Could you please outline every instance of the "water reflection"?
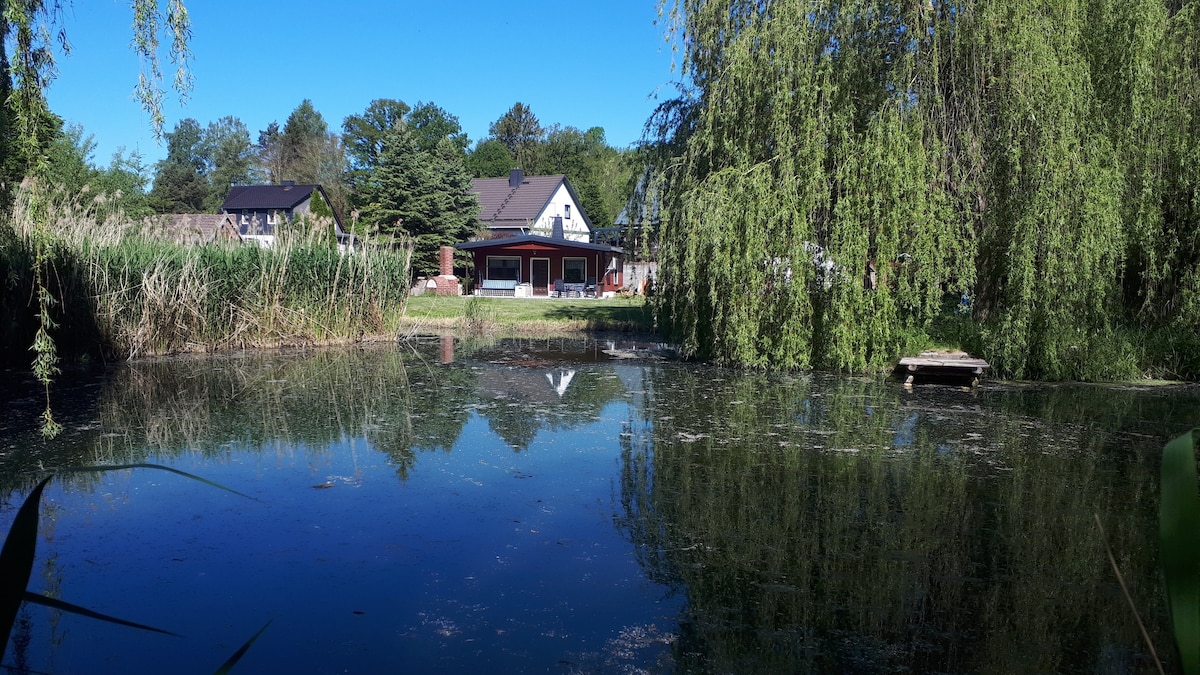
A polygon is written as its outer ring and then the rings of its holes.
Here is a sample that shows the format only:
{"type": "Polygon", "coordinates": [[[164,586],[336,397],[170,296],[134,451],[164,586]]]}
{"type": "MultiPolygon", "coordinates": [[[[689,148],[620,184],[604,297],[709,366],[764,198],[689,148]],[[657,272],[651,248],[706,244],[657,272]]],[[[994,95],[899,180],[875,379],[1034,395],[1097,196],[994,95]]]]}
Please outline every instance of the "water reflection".
{"type": "Polygon", "coordinates": [[[1195,390],[1164,392],[1071,387],[1018,389],[999,386],[968,392],[936,387],[905,395],[892,384],[849,379],[744,377],[658,367],[648,377],[654,391],[645,418],[632,420],[623,442],[622,493],[626,516],[621,522],[652,578],[686,589],[689,602],[675,649],[676,663],[686,670],[742,672],[1134,672],[1151,667],[1134,622],[1117,591],[1091,517],[1099,513],[1164,651],[1167,635],[1154,559],[1154,474],[1160,438],[1147,431],[1172,429],[1179,411],[1195,409],[1195,390]]]}
{"type": "MultiPolygon", "coordinates": [[[[478,341],[437,338],[375,348],[131,362],[101,378],[77,383],[65,439],[48,445],[25,427],[0,427],[0,477],[7,492],[24,491],[36,467],[116,461],[189,461],[199,473],[254,468],[259,491],[292,490],[273,497],[297,522],[272,525],[278,544],[237,556],[278,560],[312,583],[355,588],[360,569],[368,592],[403,598],[395,607],[371,607],[403,628],[373,626],[370,666],[461,669],[494,658],[507,668],[591,672],[627,669],[690,672],[1137,672],[1151,668],[1135,624],[1116,587],[1092,519],[1098,513],[1161,653],[1170,653],[1154,551],[1158,452],[1164,439],[1196,421],[1197,389],[986,384],[975,390],[925,386],[908,392],[894,382],[871,379],[735,373],[660,360],[651,345],[562,339],[478,341]],[[319,549],[315,572],[293,555],[319,549]],[[314,541],[312,522],[339,534],[314,541]],[[407,652],[384,654],[399,634],[407,652]],[[385,464],[385,485],[375,479],[375,463],[385,464]],[[570,647],[546,644],[571,634],[570,647]]],[[[43,565],[46,588],[56,589],[82,574],[76,551],[57,551],[43,565]]],[[[283,575],[269,586],[290,604],[296,578],[283,575]]],[[[72,489],[106,491],[94,476],[78,476],[72,489]]],[[[25,399],[5,403],[9,426],[25,399]]]]}

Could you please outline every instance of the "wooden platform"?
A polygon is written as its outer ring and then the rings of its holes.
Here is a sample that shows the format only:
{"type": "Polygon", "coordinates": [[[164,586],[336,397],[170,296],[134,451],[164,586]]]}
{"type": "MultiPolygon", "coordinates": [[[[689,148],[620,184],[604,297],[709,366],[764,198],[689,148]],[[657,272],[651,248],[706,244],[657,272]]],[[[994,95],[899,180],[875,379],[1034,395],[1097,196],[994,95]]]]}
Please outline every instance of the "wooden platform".
{"type": "Polygon", "coordinates": [[[904,386],[911,387],[916,376],[929,376],[937,378],[969,381],[972,386],[976,385],[979,377],[989,365],[986,361],[972,357],[964,352],[926,352],[917,357],[905,357],[900,359],[896,370],[905,376],[904,386]]]}

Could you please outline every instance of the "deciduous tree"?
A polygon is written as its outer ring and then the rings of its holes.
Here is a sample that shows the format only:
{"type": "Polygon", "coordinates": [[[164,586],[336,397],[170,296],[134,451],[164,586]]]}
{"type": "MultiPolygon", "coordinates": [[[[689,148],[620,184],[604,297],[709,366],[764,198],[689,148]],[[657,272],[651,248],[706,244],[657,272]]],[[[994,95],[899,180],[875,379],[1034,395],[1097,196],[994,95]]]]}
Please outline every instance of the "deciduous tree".
{"type": "Polygon", "coordinates": [[[433,103],[418,102],[406,118],[416,140],[418,149],[427,152],[432,152],[445,141],[464,158],[470,140],[462,130],[458,118],[433,103]]]}
{"type": "Polygon", "coordinates": [[[479,178],[501,177],[508,175],[511,169],[517,166],[515,161],[509,151],[498,139],[490,138],[478,142],[468,155],[465,161],[465,165],[472,176],[479,178]]]}
{"type": "Polygon", "coordinates": [[[200,151],[206,163],[206,172],[210,187],[205,202],[205,210],[215,213],[226,197],[232,185],[259,183],[259,174],[256,169],[254,148],[251,142],[249,130],[241,120],[232,116],[226,116],[215,122],[210,122],[205,130],[201,144],[200,151]]]}

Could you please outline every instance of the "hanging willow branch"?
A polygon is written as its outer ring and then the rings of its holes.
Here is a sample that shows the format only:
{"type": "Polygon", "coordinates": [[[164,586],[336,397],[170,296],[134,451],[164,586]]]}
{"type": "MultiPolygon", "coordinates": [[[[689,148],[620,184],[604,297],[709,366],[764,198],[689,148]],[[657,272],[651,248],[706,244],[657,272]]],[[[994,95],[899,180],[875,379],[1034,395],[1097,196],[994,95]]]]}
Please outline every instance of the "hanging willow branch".
{"type": "MultiPolygon", "coordinates": [[[[15,147],[3,148],[5,155],[12,153],[24,160],[26,178],[24,185],[28,211],[34,223],[27,237],[34,249],[34,276],[38,326],[32,347],[34,354],[33,371],[45,389],[46,405],[43,415],[42,432],[51,438],[62,429],[53,418],[50,402],[50,384],[58,371],[58,358],[52,330],[55,326],[52,309],[56,303],[50,281],[54,274],[49,251],[55,242],[48,228],[50,216],[45,207],[47,160],[44,150],[57,128],[46,102],[45,91],[56,75],[55,56],[56,46],[66,55],[70,50],[62,20],[63,3],[57,1],[25,0],[16,2],[0,0],[0,56],[11,54],[9,70],[0,75],[11,80],[11,95],[0,104],[6,106],[4,118],[14,120],[17,133],[0,135],[0,143],[14,142],[15,147]]],[[[173,85],[183,99],[191,88],[191,79],[186,66],[189,58],[190,21],[182,0],[168,0],[165,12],[160,12],[158,0],[134,0],[134,48],[142,63],[142,72],[136,94],[149,114],[156,137],[161,138],[164,124],[158,35],[164,26],[171,39],[170,58],[178,67],[173,85]]],[[[13,227],[8,213],[0,213],[7,227],[13,227]]]]}
{"type": "Polygon", "coordinates": [[[1056,379],[1104,377],[1131,371],[1129,331],[1154,326],[1194,326],[1200,314],[1200,114],[1197,3],[1186,4],[1172,16],[1161,0],[1065,0],[1052,6],[1027,0],[984,3],[916,1],[676,0],[661,7],[681,54],[684,96],[659,111],[685,111],[660,130],[662,207],[658,321],[690,356],[749,366],[824,367],[855,371],[882,366],[926,335],[933,321],[965,298],[977,323],[978,347],[1002,375],[1056,379]]]}

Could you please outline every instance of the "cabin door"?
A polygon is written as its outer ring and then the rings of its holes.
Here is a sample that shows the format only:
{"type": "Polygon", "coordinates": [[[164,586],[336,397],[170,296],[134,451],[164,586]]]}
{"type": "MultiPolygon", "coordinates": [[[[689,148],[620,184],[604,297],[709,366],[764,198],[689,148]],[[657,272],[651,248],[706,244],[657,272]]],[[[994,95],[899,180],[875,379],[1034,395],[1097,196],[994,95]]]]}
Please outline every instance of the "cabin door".
{"type": "Polygon", "coordinates": [[[531,261],[531,283],[534,296],[548,296],[549,290],[550,262],[548,258],[533,258],[531,261]]]}

